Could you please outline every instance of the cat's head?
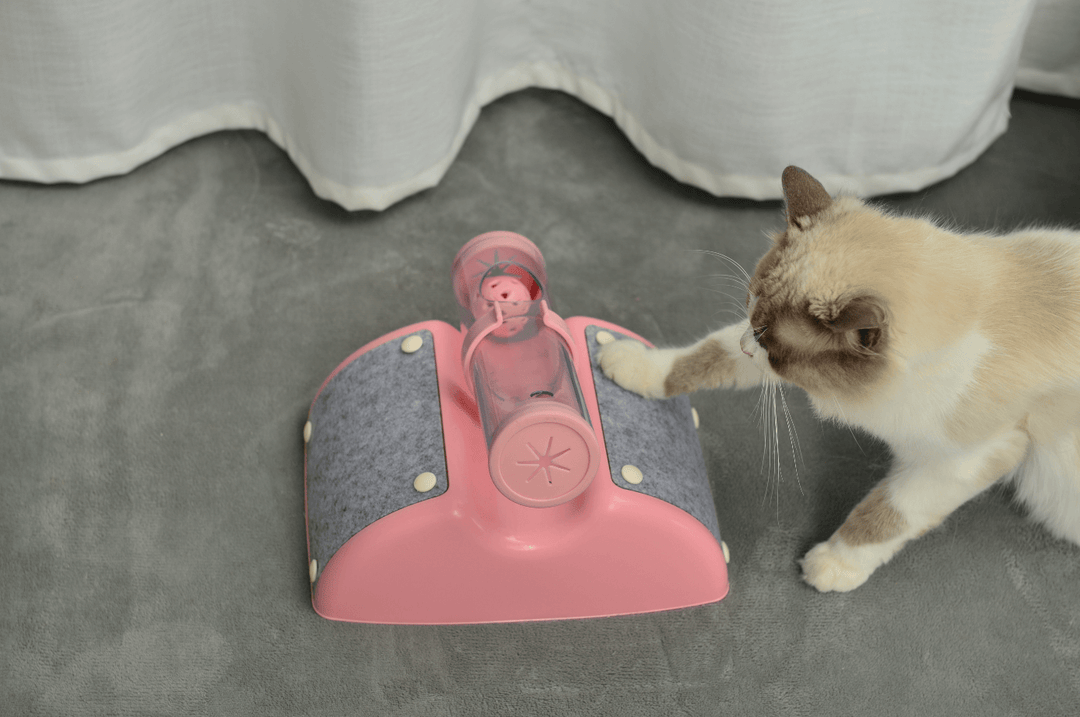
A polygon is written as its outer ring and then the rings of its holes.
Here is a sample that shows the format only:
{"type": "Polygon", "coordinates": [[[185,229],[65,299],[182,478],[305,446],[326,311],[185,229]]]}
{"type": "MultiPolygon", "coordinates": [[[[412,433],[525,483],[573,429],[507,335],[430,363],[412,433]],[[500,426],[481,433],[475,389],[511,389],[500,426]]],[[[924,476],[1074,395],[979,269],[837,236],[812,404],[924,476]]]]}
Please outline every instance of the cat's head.
{"type": "Polygon", "coordinates": [[[811,395],[854,398],[887,376],[894,365],[896,343],[903,335],[913,292],[919,289],[927,222],[891,216],[852,197],[832,197],[816,179],[797,167],[788,167],[782,175],[787,223],[786,229],[772,237],[773,245],[761,259],[750,282],[748,300],[749,327],[742,349],[757,362],[765,362],[776,375],[807,390],[811,395]]]}

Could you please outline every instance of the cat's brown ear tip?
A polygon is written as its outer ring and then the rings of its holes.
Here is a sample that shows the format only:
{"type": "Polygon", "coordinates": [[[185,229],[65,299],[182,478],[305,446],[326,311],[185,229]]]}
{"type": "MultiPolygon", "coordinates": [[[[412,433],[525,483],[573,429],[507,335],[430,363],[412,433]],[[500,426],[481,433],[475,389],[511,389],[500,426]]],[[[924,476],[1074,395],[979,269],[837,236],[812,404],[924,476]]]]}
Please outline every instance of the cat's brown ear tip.
{"type": "Polygon", "coordinates": [[[806,217],[811,217],[828,208],[832,202],[832,198],[820,183],[811,175],[801,168],[790,164],[782,173],[782,184],[789,222],[799,224],[799,220],[806,217]]]}
{"type": "Polygon", "coordinates": [[[789,165],[783,170],[782,177],[782,182],[787,182],[794,179],[800,174],[804,175],[808,174],[806,171],[799,167],[794,165],[789,165]]]}
{"type": "Polygon", "coordinates": [[[781,179],[782,184],[786,192],[801,186],[821,187],[820,183],[807,171],[795,165],[789,165],[783,171],[781,179]]]}

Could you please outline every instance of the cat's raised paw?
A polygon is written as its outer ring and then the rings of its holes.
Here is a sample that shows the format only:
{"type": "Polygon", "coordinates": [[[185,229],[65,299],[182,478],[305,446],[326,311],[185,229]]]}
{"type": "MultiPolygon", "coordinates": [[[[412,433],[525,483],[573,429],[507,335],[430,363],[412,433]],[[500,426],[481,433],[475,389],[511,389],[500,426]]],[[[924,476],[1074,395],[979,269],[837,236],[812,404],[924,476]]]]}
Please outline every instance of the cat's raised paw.
{"type": "Polygon", "coordinates": [[[597,358],[601,368],[606,375],[621,387],[649,398],[663,398],[665,394],[663,384],[664,374],[660,367],[652,359],[656,351],[635,340],[618,340],[602,346],[597,358]]]}
{"type": "Polygon", "coordinates": [[[868,569],[858,564],[857,560],[846,547],[829,542],[822,542],[811,549],[801,561],[804,580],[813,587],[822,592],[844,592],[852,590],[863,584],[873,572],[873,568],[868,569]]]}

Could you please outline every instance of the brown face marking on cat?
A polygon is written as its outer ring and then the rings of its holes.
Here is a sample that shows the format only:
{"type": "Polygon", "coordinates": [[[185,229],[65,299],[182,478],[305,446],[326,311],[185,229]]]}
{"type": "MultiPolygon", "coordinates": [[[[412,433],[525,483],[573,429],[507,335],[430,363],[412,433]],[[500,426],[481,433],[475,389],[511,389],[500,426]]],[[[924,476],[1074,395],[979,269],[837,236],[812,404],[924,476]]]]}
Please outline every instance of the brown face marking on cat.
{"type": "Polygon", "coordinates": [[[766,282],[779,263],[781,258],[781,250],[778,239],[777,245],[770,249],[758,262],[754,274],[751,278],[748,288],[748,306],[752,297],[759,297],[763,292],[763,288],[766,282]]]}
{"type": "Polygon", "coordinates": [[[907,523],[903,515],[890,504],[885,485],[879,484],[856,506],[836,533],[849,545],[854,546],[885,542],[901,535],[907,523]]]}
{"type": "Polygon", "coordinates": [[[735,362],[736,358],[728,354],[721,344],[714,340],[706,340],[692,353],[676,360],[665,381],[665,395],[670,396],[691,392],[703,388],[716,388],[734,374],[736,369],[735,362]]]}
{"type": "Polygon", "coordinates": [[[887,311],[882,300],[871,295],[853,297],[852,298],[810,303],[809,312],[820,319],[832,330],[838,332],[858,331],[885,328],[887,311]]]}
{"type": "Polygon", "coordinates": [[[777,375],[811,392],[843,393],[862,390],[880,376],[887,364],[883,351],[887,340],[883,309],[867,310],[860,298],[852,316],[845,318],[844,310],[854,302],[845,303],[832,319],[826,321],[812,311],[813,301],[795,302],[765,299],[758,302],[750,322],[760,333],[758,341],[767,353],[770,366],[777,375]]]}

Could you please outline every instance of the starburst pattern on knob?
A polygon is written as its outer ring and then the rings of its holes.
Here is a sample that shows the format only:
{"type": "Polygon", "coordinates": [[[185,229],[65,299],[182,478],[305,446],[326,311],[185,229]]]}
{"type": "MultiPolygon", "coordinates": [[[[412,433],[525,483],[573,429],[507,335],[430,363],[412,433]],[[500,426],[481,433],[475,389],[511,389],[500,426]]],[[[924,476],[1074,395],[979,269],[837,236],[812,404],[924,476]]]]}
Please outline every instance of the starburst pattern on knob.
{"type": "Polygon", "coordinates": [[[535,460],[528,460],[518,461],[518,465],[534,465],[538,467],[525,480],[529,481],[543,470],[546,478],[549,484],[553,483],[552,472],[553,468],[562,470],[569,473],[571,468],[556,463],[556,459],[572,450],[569,448],[553,453],[552,450],[554,437],[549,437],[547,445],[543,452],[540,451],[530,443],[526,444],[536,457],[535,460]]]}

